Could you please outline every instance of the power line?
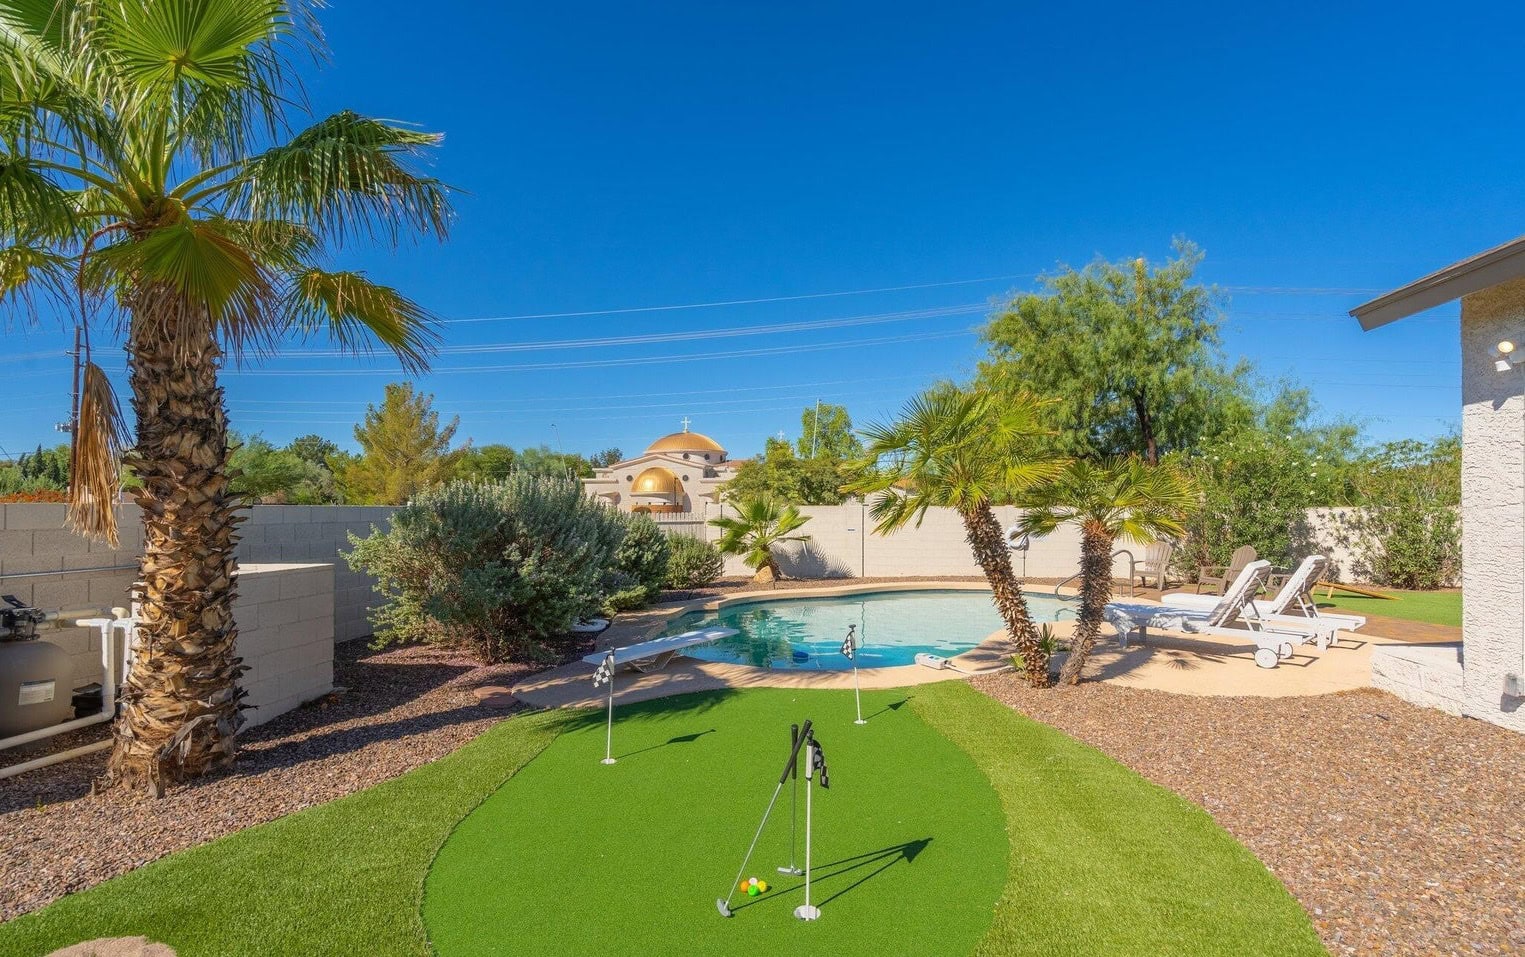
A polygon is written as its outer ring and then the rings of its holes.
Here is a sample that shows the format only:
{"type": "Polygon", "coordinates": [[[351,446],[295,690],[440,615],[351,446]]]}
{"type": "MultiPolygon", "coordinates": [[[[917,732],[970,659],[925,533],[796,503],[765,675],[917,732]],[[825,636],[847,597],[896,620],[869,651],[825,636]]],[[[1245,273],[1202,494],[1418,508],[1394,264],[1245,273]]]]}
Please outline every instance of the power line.
{"type": "MultiPolygon", "coordinates": [[[[756,326],[749,326],[624,336],[451,346],[437,350],[438,355],[462,355],[624,346],[791,333],[920,320],[981,312],[987,307],[983,302],[894,313],[882,313],[815,321],[805,321],[756,326]]],[[[335,350],[282,351],[271,358],[328,358],[350,356],[354,353],[335,350]]]]}
{"type": "Polygon", "coordinates": [[[1009,274],[990,277],[820,293],[649,306],[514,315],[448,320],[443,322],[458,324],[554,318],[569,318],[685,310],[809,300],[977,284],[1030,277],[1034,274],[1009,274]]]}

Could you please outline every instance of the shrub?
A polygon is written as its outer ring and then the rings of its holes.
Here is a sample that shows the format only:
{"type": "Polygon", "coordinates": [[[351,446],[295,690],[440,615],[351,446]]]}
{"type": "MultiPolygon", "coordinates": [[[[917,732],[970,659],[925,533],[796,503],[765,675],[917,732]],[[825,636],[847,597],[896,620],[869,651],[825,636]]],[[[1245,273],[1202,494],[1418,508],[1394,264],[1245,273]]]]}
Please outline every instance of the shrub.
{"type": "Polygon", "coordinates": [[[724,567],[724,557],[715,546],[703,540],[680,534],[670,540],[670,552],[667,566],[665,583],[668,588],[687,590],[702,588],[711,584],[722,574],[724,567]]]}
{"type": "Polygon", "coordinates": [[[1392,442],[1374,450],[1357,464],[1356,481],[1363,507],[1352,512],[1347,523],[1354,534],[1360,567],[1356,571],[1376,583],[1407,589],[1434,589],[1454,584],[1460,570],[1460,441],[1449,437],[1430,444],[1412,441],[1392,442]]]}
{"type": "Polygon", "coordinates": [[[598,607],[604,598],[604,584],[627,529],[617,513],[588,499],[574,478],[519,473],[495,484],[455,482],[420,492],[392,515],[390,528],[364,537],[350,536],[352,549],[346,556],[351,567],[375,576],[384,602],[371,613],[378,645],[413,640],[464,647],[491,663],[545,655],[544,641],[565,634],[574,620],[598,607]]]}
{"type": "Polygon", "coordinates": [[[614,556],[614,570],[625,579],[625,584],[617,588],[611,588],[607,604],[613,611],[629,610],[643,607],[657,598],[664,583],[670,550],[668,539],[656,522],[644,515],[637,514],[621,518],[625,525],[625,534],[614,556]]]}

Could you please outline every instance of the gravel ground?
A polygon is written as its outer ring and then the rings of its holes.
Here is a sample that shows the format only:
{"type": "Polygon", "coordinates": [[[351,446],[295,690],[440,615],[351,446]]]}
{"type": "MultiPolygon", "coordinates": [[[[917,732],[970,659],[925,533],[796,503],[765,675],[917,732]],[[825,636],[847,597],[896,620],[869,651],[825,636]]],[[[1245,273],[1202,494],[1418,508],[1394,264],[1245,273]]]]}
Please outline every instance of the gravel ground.
{"type": "Polygon", "coordinates": [[[245,733],[236,770],[173,789],[161,801],[120,794],[90,795],[90,782],[104,770],[104,752],[0,781],[0,920],[6,920],[168,854],[369,787],[454,751],[507,712],[479,705],[473,688],[510,684],[531,670],[523,666],[482,667],[469,658],[417,646],[373,653],[364,640],[336,646],[335,684],[348,690],[280,716],[245,733]]]}
{"type": "Polygon", "coordinates": [[[975,686],[1018,710],[1093,745],[1147,777],[1200,805],[1266,863],[1307,909],[1330,952],[1339,955],[1523,954],[1525,946],[1525,738],[1513,731],[1413,706],[1375,689],[1304,698],[1199,698],[1097,684],[1037,692],[1003,677],[976,678],[975,686]]]}

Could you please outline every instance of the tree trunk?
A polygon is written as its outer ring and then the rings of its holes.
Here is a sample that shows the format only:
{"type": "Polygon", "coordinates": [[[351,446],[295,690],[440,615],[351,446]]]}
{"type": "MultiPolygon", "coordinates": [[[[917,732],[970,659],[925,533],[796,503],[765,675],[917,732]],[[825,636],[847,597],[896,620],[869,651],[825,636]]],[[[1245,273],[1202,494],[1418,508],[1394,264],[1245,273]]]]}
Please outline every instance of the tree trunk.
{"type": "Polygon", "coordinates": [[[966,531],[966,538],[992,589],[994,602],[1018,648],[1023,661],[1024,679],[1033,687],[1045,687],[1049,684],[1047,651],[1041,646],[1022,593],[1021,586],[1011,565],[1010,552],[1001,528],[989,506],[981,505],[968,510],[959,509],[966,531]]]}
{"type": "Polygon", "coordinates": [[[1081,570],[1082,574],[1081,605],[1071,644],[1071,651],[1061,670],[1060,683],[1072,685],[1078,684],[1091,649],[1099,635],[1104,615],[1104,608],[1111,598],[1112,577],[1111,552],[1114,539],[1104,527],[1086,522],[1081,529],[1081,570]]]}
{"type": "Polygon", "coordinates": [[[221,354],[204,318],[187,312],[170,294],[141,290],[130,304],[129,372],[138,441],[129,463],[143,485],[134,495],[142,511],[144,534],[137,650],[131,674],[123,687],[122,712],[114,726],[114,747],[103,783],[145,789],[160,795],[167,784],[195,777],[233,763],[243,692],[236,684],[245,669],[235,652],[237,630],[232,613],[239,500],[229,492],[227,423],[217,373],[221,354]]]}
{"type": "Polygon", "coordinates": [[[1153,421],[1148,409],[1145,397],[1140,393],[1133,393],[1132,399],[1145,447],[1145,461],[1151,466],[1158,465],[1158,450],[1153,421]]]}

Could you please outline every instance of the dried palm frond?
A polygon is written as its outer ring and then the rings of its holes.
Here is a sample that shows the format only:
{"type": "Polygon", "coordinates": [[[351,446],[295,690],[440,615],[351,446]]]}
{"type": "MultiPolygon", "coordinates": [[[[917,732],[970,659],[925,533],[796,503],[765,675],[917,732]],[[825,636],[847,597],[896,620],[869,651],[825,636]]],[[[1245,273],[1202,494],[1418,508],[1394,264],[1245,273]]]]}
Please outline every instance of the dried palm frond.
{"type": "Polygon", "coordinates": [[[84,367],[78,414],[73,433],[68,508],[68,526],[80,534],[106,542],[114,548],[119,544],[116,517],[113,506],[119,490],[121,458],[130,438],[118,401],[105,374],[92,362],[87,362],[84,367]]]}

